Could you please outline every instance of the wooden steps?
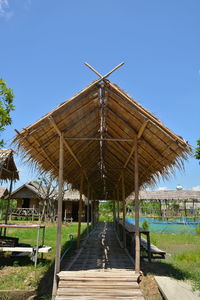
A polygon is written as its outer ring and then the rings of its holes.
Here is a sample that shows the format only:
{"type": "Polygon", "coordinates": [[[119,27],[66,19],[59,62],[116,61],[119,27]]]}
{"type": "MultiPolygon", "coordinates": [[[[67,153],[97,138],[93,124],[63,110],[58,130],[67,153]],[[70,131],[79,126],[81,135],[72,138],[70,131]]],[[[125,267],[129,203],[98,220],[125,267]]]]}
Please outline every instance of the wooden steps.
{"type": "Polygon", "coordinates": [[[119,270],[108,270],[104,271],[92,270],[86,271],[63,271],[58,274],[59,279],[59,283],[57,293],[56,300],[105,300],[117,299],[138,300],[145,300],[140,290],[137,282],[138,278],[138,274],[133,271],[119,270]]]}
{"type": "Polygon", "coordinates": [[[130,259],[125,250],[121,248],[116,238],[112,225],[107,223],[106,224],[100,223],[96,228],[87,241],[72,260],[63,269],[58,275],[59,280],[57,292],[56,300],[114,300],[118,299],[129,300],[144,300],[138,284],[137,282],[139,274],[135,274],[133,262],[130,259]]]}

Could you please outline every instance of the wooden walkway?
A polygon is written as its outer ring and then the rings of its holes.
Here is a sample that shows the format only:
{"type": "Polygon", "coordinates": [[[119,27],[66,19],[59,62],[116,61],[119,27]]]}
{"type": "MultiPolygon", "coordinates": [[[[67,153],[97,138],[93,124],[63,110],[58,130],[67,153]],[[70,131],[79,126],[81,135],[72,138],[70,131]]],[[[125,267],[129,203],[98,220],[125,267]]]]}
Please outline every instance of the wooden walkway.
{"type": "Polygon", "coordinates": [[[99,223],[96,228],[80,251],[76,258],[71,262],[66,271],[64,270],[58,274],[59,278],[59,283],[57,293],[56,300],[112,300],[118,299],[137,300],[144,300],[137,281],[139,276],[135,272],[133,263],[127,254],[125,250],[121,248],[117,240],[111,223],[99,223]]]}

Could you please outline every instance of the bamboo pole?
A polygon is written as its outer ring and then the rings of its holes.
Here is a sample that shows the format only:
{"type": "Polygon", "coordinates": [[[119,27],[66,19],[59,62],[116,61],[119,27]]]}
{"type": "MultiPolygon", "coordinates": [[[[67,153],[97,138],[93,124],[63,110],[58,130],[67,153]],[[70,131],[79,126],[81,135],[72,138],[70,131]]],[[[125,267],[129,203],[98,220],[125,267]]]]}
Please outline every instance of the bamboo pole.
{"type": "Polygon", "coordinates": [[[119,198],[119,188],[117,188],[117,215],[119,220],[120,215],[120,211],[119,198]]]}
{"type": "Polygon", "coordinates": [[[94,191],[93,193],[93,219],[94,227],[96,224],[96,201],[94,191]]]}
{"type": "Polygon", "coordinates": [[[125,249],[126,247],[126,238],[125,223],[126,212],[125,199],[125,192],[124,177],[124,170],[122,173],[122,193],[123,209],[123,244],[125,249]]]}
{"type": "Polygon", "coordinates": [[[140,245],[139,226],[139,185],[138,166],[138,145],[137,140],[136,138],[135,145],[134,159],[135,169],[134,175],[135,181],[134,179],[135,193],[135,271],[138,272],[140,271],[140,245]]]}
{"type": "MultiPolygon", "coordinates": [[[[10,184],[8,199],[6,210],[5,220],[5,224],[9,223],[8,222],[8,217],[10,206],[10,200],[12,191],[14,176],[14,174],[13,174],[10,184]]],[[[6,228],[4,228],[4,236],[6,236],[6,228]]]]}
{"type": "Polygon", "coordinates": [[[90,192],[90,187],[88,183],[87,199],[87,236],[89,236],[89,206],[90,192]]]}
{"type": "Polygon", "coordinates": [[[113,206],[113,225],[115,225],[116,217],[116,207],[115,203],[116,199],[116,194],[114,190],[113,192],[113,198],[112,202],[113,206]]]}
{"type": "Polygon", "coordinates": [[[116,213],[115,200],[113,200],[113,223],[115,223],[116,219],[116,213]]]}
{"type": "Polygon", "coordinates": [[[82,211],[82,205],[83,207],[82,202],[83,186],[83,172],[81,172],[80,185],[80,194],[79,205],[78,220],[78,227],[77,242],[77,248],[81,247],[80,246],[80,241],[81,227],[82,211]]]}
{"type": "Polygon", "coordinates": [[[58,209],[57,216],[58,214],[57,227],[57,233],[56,250],[55,265],[54,274],[54,278],[52,296],[52,300],[54,300],[56,296],[57,286],[57,274],[59,273],[60,269],[61,246],[61,240],[62,220],[62,210],[63,190],[63,162],[64,158],[63,153],[63,134],[61,134],[60,137],[60,142],[59,161],[59,178],[58,187],[59,191],[58,198],[58,209]]]}
{"type": "Polygon", "coordinates": [[[93,197],[93,193],[91,190],[91,220],[92,230],[94,226],[94,206],[93,197]]]}

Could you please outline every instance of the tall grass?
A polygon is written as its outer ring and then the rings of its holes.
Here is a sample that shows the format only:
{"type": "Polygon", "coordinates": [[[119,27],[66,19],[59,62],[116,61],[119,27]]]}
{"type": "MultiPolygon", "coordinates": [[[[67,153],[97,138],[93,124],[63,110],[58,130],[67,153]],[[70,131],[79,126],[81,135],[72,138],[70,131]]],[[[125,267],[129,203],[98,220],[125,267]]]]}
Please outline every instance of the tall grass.
{"type": "Polygon", "coordinates": [[[144,263],[144,267],[147,273],[169,276],[177,279],[188,280],[192,280],[193,284],[196,289],[200,290],[200,240],[199,235],[191,234],[179,234],[151,233],[151,242],[161,249],[167,251],[166,260],[158,260],[148,265],[144,263]]]}

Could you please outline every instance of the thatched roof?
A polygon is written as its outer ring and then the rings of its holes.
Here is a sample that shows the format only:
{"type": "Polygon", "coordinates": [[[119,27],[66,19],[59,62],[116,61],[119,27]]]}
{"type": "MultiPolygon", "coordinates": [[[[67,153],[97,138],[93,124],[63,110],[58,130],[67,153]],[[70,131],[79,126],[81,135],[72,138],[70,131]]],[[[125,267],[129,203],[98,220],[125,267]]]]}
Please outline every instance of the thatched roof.
{"type": "MultiPolygon", "coordinates": [[[[188,200],[188,201],[193,200],[200,201],[200,191],[186,190],[158,190],[156,191],[140,191],[139,195],[139,199],[142,200],[165,200],[170,201],[177,200],[181,201],[188,200]]],[[[127,200],[128,202],[134,199],[134,195],[130,195],[127,200]]]]}
{"type": "Polygon", "coordinates": [[[0,149],[0,180],[5,180],[5,181],[13,179],[14,181],[19,179],[18,171],[15,164],[13,156],[13,150],[9,149],[0,149]]]}
{"type": "Polygon", "coordinates": [[[8,189],[5,187],[0,187],[0,199],[4,199],[8,194],[8,189]]]}
{"type": "Polygon", "coordinates": [[[17,199],[30,198],[30,199],[39,197],[40,198],[44,199],[46,195],[45,196],[45,192],[43,188],[41,190],[40,185],[34,182],[28,182],[30,183],[26,183],[19,187],[11,193],[11,199],[17,199]]]}
{"type": "Polygon", "coordinates": [[[145,109],[118,87],[107,80],[102,82],[96,81],[83,90],[72,98],[64,102],[58,107],[35,123],[22,130],[15,138],[14,142],[20,149],[23,157],[28,161],[39,165],[42,170],[47,171],[58,178],[59,158],[59,136],[62,132],[64,136],[64,180],[72,184],[72,188],[79,189],[80,183],[81,170],[83,171],[84,177],[84,194],[87,195],[88,183],[92,187],[96,199],[113,199],[113,193],[119,185],[121,191],[121,184],[122,172],[124,169],[125,185],[125,191],[126,197],[134,191],[134,150],[135,140],[138,139],[139,181],[140,188],[146,184],[154,184],[159,176],[166,177],[172,173],[176,167],[183,168],[183,160],[187,158],[191,150],[190,146],[180,137],[176,135],[170,130],[153,115],[145,109]]]}
{"type": "MultiPolygon", "coordinates": [[[[51,189],[50,194],[47,190],[47,187],[43,186],[42,186],[36,182],[32,182],[34,181],[27,183],[26,183],[15,190],[11,193],[11,198],[14,199],[21,199],[26,198],[33,199],[37,198],[42,199],[44,199],[48,196],[56,200],[58,199],[58,190],[55,190],[51,189]]],[[[78,190],[66,190],[64,193],[63,201],[79,201],[80,197],[80,194],[78,190]]],[[[83,201],[87,200],[85,199],[87,198],[83,197],[83,201]]]]}
{"type": "MultiPolygon", "coordinates": [[[[80,192],[77,190],[66,190],[64,193],[64,199],[62,200],[67,201],[79,201],[80,197],[80,192]]],[[[87,202],[86,199],[87,199],[83,194],[83,201],[86,202],[87,202]]]]}

